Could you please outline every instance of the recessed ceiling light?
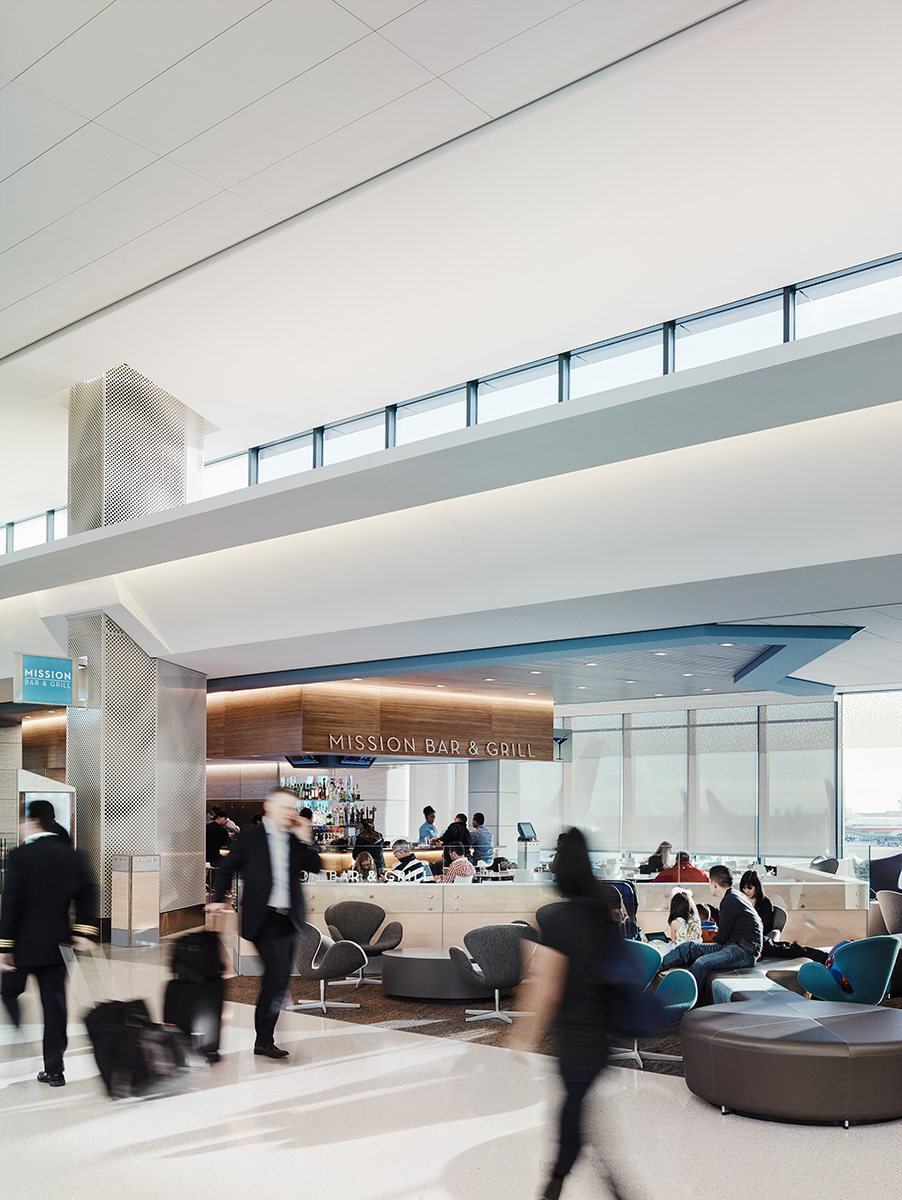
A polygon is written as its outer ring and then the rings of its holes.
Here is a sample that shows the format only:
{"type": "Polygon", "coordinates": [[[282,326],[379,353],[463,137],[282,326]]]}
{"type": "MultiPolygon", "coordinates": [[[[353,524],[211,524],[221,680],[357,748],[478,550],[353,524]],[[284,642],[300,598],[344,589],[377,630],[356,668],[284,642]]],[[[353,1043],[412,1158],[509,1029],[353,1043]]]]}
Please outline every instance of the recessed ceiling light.
{"type": "Polygon", "coordinates": [[[589,662],[585,664],[588,667],[594,667],[598,665],[596,662],[589,662]]]}
{"type": "Polygon", "coordinates": [[[362,678],[360,677],[354,677],[352,680],[352,681],[357,682],[362,681],[362,678]]]}
{"type": "Polygon", "coordinates": [[[483,681],[486,682],[492,682],[494,681],[494,677],[485,677],[483,681]]]}
{"type": "Polygon", "coordinates": [[[683,678],[684,677],[693,677],[693,673],[682,673],[683,678]]]}
{"type": "Polygon", "coordinates": [[[666,656],[668,652],[659,651],[655,651],[657,652],[653,652],[655,656],[666,656]]]}
{"type": "Polygon", "coordinates": [[[627,684],[631,684],[635,683],[635,680],[629,679],[623,681],[627,684]]]}
{"type": "Polygon", "coordinates": [[[447,685],[438,684],[436,685],[434,685],[438,688],[443,688],[447,685]]]}
{"type": "Polygon", "coordinates": [[[721,643],[720,645],[724,647],[732,647],[736,645],[733,643],[721,643]]]}
{"type": "Polygon", "coordinates": [[[586,690],[586,685],[577,685],[577,690],[586,690]]]}
{"type": "Polygon", "coordinates": [[[709,692],[713,689],[709,688],[703,688],[702,690],[705,692],[709,692]]]}
{"type": "Polygon", "coordinates": [[[660,693],[656,693],[655,695],[654,693],[655,698],[662,698],[663,696],[664,695],[660,693]]]}
{"type": "Polygon", "coordinates": [[[526,694],[529,696],[534,696],[538,694],[534,692],[530,692],[526,694]]]}
{"type": "Polygon", "coordinates": [[[537,675],[541,674],[542,672],[538,670],[532,670],[531,669],[530,674],[537,675]]]}

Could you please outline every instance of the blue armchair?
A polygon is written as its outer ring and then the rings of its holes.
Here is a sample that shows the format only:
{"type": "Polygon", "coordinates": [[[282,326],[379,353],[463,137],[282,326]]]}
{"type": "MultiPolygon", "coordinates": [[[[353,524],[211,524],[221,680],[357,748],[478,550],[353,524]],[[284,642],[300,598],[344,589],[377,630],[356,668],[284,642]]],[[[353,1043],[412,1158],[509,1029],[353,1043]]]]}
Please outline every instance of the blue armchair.
{"type": "Polygon", "coordinates": [[[890,935],[863,939],[841,947],[834,955],[834,964],[852,987],[852,992],[844,992],[832,972],[822,964],[811,962],[805,963],[798,972],[799,985],[817,999],[853,1003],[878,1005],[886,994],[894,965],[900,950],[899,941],[890,935]]]}
{"type": "MultiPolygon", "coordinates": [[[[695,977],[687,970],[678,969],[669,971],[661,981],[656,990],[656,995],[664,1010],[664,1030],[676,1031],[684,1013],[693,1007],[697,1001],[698,991],[695,977]]],[[[651,987],[661,967],[661,957],[657,949],[646,943],[629,941],[628,945],[637,958],[646,988],[651,987]]],[[[645,1060],[670,1061],[683,1061],[679,1056],[656,1053],[639,1049],[638,1038],[634,1038],[632,1049],[615,1049],[610,1055],[610,1062],[633,1059],[641,1069],[645,1060]]]]}

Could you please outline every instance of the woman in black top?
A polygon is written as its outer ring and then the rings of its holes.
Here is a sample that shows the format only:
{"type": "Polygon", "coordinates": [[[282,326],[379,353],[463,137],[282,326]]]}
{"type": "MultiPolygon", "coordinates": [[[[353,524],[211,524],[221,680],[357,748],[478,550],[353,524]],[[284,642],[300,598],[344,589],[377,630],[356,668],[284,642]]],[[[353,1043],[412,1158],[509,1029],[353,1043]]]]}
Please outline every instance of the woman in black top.
{"type": "Polygon", "coordinates": [[[361,823],[360,831],[356,837],[352,853],[355,864],[359,855],[364,851],[369,852],[376,866],[376,870],[381,874],[385,869],[383,849],[384,845],[383,835],[375,829],[373,819],[364,819],[361,823]]]}
{"type": "Polygon", "coordinates": [[[740,890],[752,903],[762,921],[764,937],[772,936],[774,924],[774,911],[773,904],[764,894],[759,876],[754,870],[747,870],[741,877],[740,890]]]}
{"type": "MultiPolygon", "coordinates": [[[[553,1025],[557,1035],[559,1066],[565,1090],[565,1099],[560,1113],[558,1154],[543,1196],[544,1200],[558,1200],[564,1180],[572,1168],[582,1148],[581,1116],[585,1097],[607,1063],[608,1051],[604,1004],[598,974],[607,946],[615,946],[621,936],[602,886],[594,877],[584,836],[578,829],[570,829],[559,840],[555,863],[556,883],[567,901],[549,906],[541,916],[541,942],[533,957],[534,977],[525,987],[529,994],[519,1006],[534,1014],[532,1020],[517,1025],[512,1047],[532,1051],[547,1028],[553,1025]]],[[[609,1183],[616,1198],[624,1196],[608,1169],[609,1183]]]]}

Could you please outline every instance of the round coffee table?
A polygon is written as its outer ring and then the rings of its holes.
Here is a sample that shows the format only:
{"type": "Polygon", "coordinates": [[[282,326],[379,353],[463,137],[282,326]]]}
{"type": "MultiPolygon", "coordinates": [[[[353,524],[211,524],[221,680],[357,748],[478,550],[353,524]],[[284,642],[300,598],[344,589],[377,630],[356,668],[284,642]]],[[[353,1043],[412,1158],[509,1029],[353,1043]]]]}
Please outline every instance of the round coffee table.
{"type": "Polygon", "coordinates": [[[412,947],[386,951],[381,954],[383,992],[397,997],[430,1000],[464,1000],[490,998],[495,994],[489,987],[481,988],[464,980],[450,958],[448,947],[412,947]]]}

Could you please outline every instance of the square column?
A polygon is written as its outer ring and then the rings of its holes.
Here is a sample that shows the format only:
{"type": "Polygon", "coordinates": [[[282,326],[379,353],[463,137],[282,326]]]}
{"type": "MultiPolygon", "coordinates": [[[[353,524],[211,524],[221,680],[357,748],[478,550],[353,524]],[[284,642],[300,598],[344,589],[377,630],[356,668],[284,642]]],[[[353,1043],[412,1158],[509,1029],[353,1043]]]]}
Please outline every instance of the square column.
{"type": "Polygon", "coordinates": [[[160,912],[171,912],[204,904],[206,703],[206,676],[161,659],[150,658],[107,614],[96,612],[68,618],[68,653],[88,660],[88,707],[67,710],[67,781],[76,788],[78,846],[88,853],[101,887],[100,918],[110,918],[112,855],[160,855],[160,912]]]}

